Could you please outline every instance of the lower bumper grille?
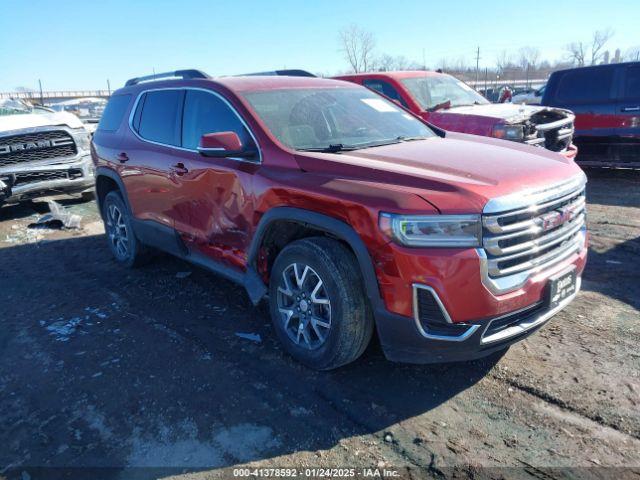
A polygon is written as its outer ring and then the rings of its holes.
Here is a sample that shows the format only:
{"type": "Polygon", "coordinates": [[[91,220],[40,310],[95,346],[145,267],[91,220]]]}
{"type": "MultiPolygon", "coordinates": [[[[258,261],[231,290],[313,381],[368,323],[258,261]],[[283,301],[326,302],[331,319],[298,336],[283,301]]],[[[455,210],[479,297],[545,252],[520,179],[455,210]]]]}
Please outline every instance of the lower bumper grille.
{"type": "Polygon", "coordinates": [[[12,187],[16,187],[39,182],[62,180],[72,180],[84,177],[81,169],[70,169],[68,170],[42,171],[34,172],[27,172],[14,174],[13,177],[14,177],[12,187]]]}

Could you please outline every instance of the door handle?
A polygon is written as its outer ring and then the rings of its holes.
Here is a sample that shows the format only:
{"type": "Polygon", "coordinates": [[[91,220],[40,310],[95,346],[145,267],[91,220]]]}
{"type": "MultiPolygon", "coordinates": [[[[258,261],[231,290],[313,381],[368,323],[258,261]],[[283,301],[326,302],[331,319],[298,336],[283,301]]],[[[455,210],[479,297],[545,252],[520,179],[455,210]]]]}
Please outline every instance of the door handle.
{"type": "Polygon", "coordinates": [[[120,163],[124,163],[128,161],[129,159],[129,158],[125,152],[120,152],[116,157],[116,158],[120,163]]]}
{"type": "Polygon", "coordinates": [[[179,176],[181,176],[189,172],[188,171],[188,170],[181,161],[171,167],[171,171],[175,174],[179,176]]]}
{"type": "Polygon", "coordinates": [[[623,113],[624,112],[631,112],[640,111],[640,106],[635,106],[631,107],[624,107],[621,109],[623,113]]]}

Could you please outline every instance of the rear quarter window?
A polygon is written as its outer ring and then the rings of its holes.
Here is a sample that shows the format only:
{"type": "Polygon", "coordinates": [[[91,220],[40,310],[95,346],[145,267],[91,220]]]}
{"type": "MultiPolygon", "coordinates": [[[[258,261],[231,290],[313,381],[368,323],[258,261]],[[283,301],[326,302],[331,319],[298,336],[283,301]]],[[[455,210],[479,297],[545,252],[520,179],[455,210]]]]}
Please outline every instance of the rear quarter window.
{"type": "Polygon", "coordinates": [[[138,133],[144,139],[167,145],[180,146],[180,131],[181,123],[183,90],[158,90],[146,92],[139,120],[138,133]]]}
{"type": "Polygon", "coordinates": [[[125,95],[113,95],[109,100],[100,120],[97,130],[108,131],[116,131],[120,126],[131,99],[130,93],[125,95]]]}
{"type": "Polygon", "coordinates": [[[612,87],[614,70],[610,68],[586,68],[566,72],[559,81],[557,92],[557,100],[564,103],[572,103],[577,104],[606,102],[611,100],[612,87]]]}

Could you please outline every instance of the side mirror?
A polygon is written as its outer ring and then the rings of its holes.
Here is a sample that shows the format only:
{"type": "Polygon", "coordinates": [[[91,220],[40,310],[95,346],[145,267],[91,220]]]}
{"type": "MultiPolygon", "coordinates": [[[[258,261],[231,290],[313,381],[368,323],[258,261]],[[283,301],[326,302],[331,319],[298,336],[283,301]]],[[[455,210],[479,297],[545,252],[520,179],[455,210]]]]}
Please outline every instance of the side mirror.
{"type": "Polygon", "coordinates": [[[199,145],[197,149],[200,154],[210,157],[251,157],[255,155],[255,151],[250,151],[245,149],[237,133],[229,131],[227,132],[218,132],[205,134],[201,137],[199,145]]]}

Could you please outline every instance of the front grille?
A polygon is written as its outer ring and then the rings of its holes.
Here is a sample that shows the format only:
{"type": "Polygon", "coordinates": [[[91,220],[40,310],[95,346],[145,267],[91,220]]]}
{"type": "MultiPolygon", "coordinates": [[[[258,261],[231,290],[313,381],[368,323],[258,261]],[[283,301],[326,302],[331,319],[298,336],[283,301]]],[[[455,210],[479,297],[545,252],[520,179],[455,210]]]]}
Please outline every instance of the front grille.
{"type": "Polygon", "coordinates": [[[525,125],[525,135],[524,142],[531,145],[543,147],[552,151],[559,152],[565,151],[571,143],[574,132],[574,118],[571,114],[560,118],[558,112],[545,110],[536,114],[532,117],[530,122],[525,125]]]}
{"type": "Polygon", "coordinates": [[[0,167],[4,167],[27,162],[34,162],[59,158],[72,157],[77,154],[76,145],[71,135],[63,130],[52,130],[4,137],[0,137],[0,167]]]}
{"type": "Polygon", "coordinates": [[[487,258],[487,268],[489,277],[498,278],[540,268],[565,258],[582,246],[582,230],[585,224],[585,199],[584,184],[576,189],[552,200],[545,200],[531,206],[489,215],[483,215],[483,245],[487,258]]]}

